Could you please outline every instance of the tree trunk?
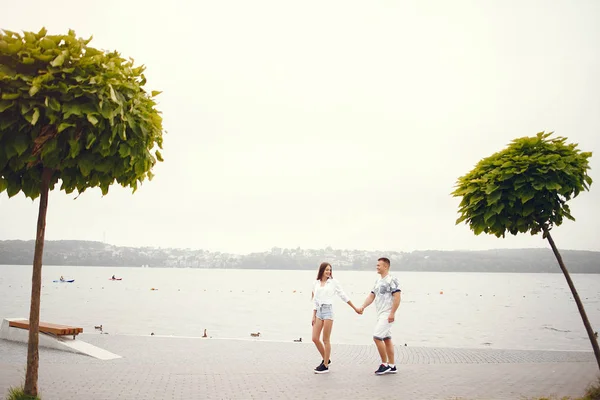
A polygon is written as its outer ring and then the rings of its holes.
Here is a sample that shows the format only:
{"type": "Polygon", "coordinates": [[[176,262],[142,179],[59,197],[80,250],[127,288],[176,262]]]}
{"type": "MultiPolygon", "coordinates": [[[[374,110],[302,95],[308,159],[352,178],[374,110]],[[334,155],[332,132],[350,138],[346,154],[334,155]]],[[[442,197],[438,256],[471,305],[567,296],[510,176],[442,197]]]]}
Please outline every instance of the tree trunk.
{"type": "Polygon", "coordinates": [[[29,333],[26,376],[24,390],[25,394],[32,396],[37,396],[37,390],[39,357],[38,349],[39,339],[39,327],[40,305],[41,290],[42,268],[42,261],[46,221],[46,216],[48,200],[49,184],[52,174],[52,170],[44,168],[42,175],[39,210],[37,228],[33,266],[32,283],[31,300],[29,322],[29,333]]]}
{"type": "Polygon", "coordinates": [[[572,281],[569,273],[553,240],[548,229],[544,226],[544,232],[549,242],[556,257],[560,267],[566,279],[582,319],[592,346],[599,368],[600,370],[600,350],[597,339],[586,314],[584,307],[580,299],[577,291],[572,281]]]}

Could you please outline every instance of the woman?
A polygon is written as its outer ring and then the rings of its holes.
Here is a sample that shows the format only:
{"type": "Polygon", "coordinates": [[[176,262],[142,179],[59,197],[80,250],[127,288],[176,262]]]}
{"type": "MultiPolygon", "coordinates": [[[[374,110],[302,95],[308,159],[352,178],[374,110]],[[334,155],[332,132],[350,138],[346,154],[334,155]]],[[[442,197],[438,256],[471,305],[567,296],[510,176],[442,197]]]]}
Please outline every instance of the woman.
{"type": "Polygon", "coordinates": [[[335,295],[337,295],[360,315],[361,311],[354,306],[348,297],[343,291],[339,282],[332,277],[332,266],[325,262],[320,265],[318,272],[317,279],[314,283],[311,299],[314,303],[312,322],[313,329],[312,334],[312,339],[322,357],[322,361],[320,365],[315,368],[314,372],[320,374],[329,372],[330,357],[331,351],[330,337],[333,323],[333,311],[332,302],[335,295]],[[322,341],[319,339],[322,331],[322,341]]]}

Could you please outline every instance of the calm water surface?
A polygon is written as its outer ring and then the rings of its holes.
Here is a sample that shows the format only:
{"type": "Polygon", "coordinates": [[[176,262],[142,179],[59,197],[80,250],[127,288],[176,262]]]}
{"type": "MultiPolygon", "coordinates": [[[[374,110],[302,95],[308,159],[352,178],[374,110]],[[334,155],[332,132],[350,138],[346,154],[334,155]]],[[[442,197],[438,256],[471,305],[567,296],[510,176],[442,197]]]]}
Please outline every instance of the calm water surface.
{"type": "MultiPolygon", "coordinates": [[[[41,311],[43,321],[83,326],[85,333],[95,333],[94,326],[102,324],[105,332],[112,334],[201,336],[205,327],[210,337],[250,339],[250,332],[261,332],[260,340],[290,341],[300,338],[310,342],[312,305],[309,294],[317,271],[280,271],[150,268],[70,267],[44,266],[41,311]],[[53,283],[61,274],[67,279],[75,279],[75,283],[53,283]],[[109,281],[113,274],[122,277],[123,281],[109,281]]],[[[397,343],[411,346],[575,350],[590,350],[591,346],[564,277],[558,274],[397,272],[402,284],[402,302],[396,316],[394,338],[397,343]]],[[[0,317],[29,317],[31,266],[0,266],[0,317]]],[[[334,306],[336,314],[332,337],[332,343],[370,344],[375,317],[374,308],[370,306],[363,316],[359,316],[338,298],[334,306]]],[[[600,275],[572,275],[594,329],[600,330],[600,275]]],[[[333,273],[356,305],[361,305],[378,275],[374,272],[337,271],[333,273]]]]}

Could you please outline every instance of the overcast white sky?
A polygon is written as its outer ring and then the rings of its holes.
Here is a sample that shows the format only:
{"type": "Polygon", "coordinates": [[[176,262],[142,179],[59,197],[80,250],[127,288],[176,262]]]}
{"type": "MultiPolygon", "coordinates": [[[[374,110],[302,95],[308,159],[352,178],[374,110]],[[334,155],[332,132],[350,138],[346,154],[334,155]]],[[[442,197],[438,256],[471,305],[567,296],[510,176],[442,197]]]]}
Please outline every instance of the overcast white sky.
{"type": "MultiPolygon", "coordinates": [[[[56,190],[50,195],[46,239],[98,240],[117,245],[183,247],[242,253],[279,247],[376,249],[383,250],[468,249],[546,247],[540,235],[499,238],[473,235],[466,225],[454,226],[459,199],[449,196],[458,177],[469,171],[478,160],[502,149],[514,138],[551,130],[580,144],[582,150],[594,152],[591,175],[598,182],[570,204],[577,223],[567,222],[552,233],[562,249],[600,250],[600,175],[600,19],[600,0],[532,0],[294,1],[276,0],[204,1],[106,0],[99,2],[68,0],[47,1],[33,0],[2,4],[0,28],[38,31],[43,25],[52,33],[65,33],[71,27],[81,37],[95,36],[91,46],[115,50],[147,66],[148,88],[164,91],[159,98],[165,126],[164,162],[154,169],[156,177],[134,194],[115,185],[104,199],[98,190],[89,190],[77,199],[56,190]]],[[[0,239],[34,239],[38,204],[20,195],[10,199],[0,194],[0,239]]]]}

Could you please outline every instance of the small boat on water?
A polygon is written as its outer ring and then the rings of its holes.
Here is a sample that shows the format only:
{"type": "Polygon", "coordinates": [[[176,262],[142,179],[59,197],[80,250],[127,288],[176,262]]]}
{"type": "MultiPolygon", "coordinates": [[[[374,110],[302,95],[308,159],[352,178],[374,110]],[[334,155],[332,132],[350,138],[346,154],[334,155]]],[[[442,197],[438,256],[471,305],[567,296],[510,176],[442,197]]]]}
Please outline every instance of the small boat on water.
{"type": "Polygon", "coordinates": [[[74,282],[74,279],[70,279],[72,280],[53,280],[54,283],[70,283],[74,282]]]}

